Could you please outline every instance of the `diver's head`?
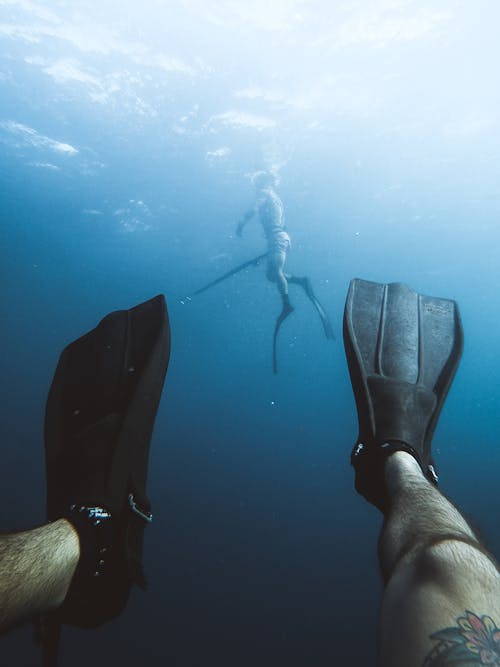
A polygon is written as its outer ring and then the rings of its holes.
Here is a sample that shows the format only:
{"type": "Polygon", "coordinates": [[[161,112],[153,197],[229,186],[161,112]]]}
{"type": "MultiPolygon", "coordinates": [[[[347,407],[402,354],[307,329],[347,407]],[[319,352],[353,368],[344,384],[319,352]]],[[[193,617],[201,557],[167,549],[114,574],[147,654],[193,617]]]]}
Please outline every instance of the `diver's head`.
{"type": "Polygon", "coordinates": [[[258,189],[273,188],[277,186],[277,178],[272,172],[268,171],[259,171],[252,175],[252,182],[255,188],[258,189]]]}

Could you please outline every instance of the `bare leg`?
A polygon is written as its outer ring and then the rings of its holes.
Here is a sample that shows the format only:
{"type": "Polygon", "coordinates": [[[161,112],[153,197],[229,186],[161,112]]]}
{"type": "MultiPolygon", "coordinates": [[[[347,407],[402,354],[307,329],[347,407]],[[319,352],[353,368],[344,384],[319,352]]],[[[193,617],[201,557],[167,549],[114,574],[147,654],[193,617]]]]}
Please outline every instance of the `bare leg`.
{"type": "Polygon", "coordinates": [[[279,292],[283,302],[283,308],[289,311],[294,310],[289,301],[288,290],[288,281],[284,271],[284,266],[286,258],[286,253],[283,251],[275,251],[269,254],[266,275],[269,281],[276,283],[279,292]]]}
{"type": "Polygon", "coordinates": [[[80,551],[78,535],[69,522],[63,519],[29,531],[0,536],[0,632],[20,622],[27,620],[61,605],[66,596],[79,559],[80,551]]]}
{"type": "Polygon", "coordinates": [[[283,271],[282,266],[277,272],[277,277],[276,282],[278,289],[283,301],[288,300],[288,282],[283,271]]]}
{"type": "Polygon", "coordinates": [[[380,563],[386,586],[382,607],[381,626],[381,664],[385,667],[426,667],[459,664],[463,666],[500,663],[500,575],[494,560],[482,547],[466,522],[455,507],[424,477],[415,459],[405,452],[397,452],[387,459],[385,471],[389,502],[379,546],[380,563]],[[441,632],[440,636],[431,638],[433,634],[441,632]]]}

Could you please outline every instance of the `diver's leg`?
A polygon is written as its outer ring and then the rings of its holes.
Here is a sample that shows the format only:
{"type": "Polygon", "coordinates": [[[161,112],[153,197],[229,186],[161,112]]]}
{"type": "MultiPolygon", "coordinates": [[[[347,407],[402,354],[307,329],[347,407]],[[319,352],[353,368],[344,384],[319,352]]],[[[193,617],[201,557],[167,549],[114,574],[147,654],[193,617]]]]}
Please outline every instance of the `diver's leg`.
{"type": "Polygon", "coordinates": [[[381,664],[385,667],[427,667],[459,664],[463,665],[500,664],[500,578],[496,563],[481,546],[471,529],[456,508],[425,478],[419,465],[410,454],[400,451],[388,457],[385,466],[385,478],[388,500],[384,525],[379,544],[380,565],[386,584],[381,613],[381,664]]]}
{"type": "Polygon", "coordinates": [[[269,252],[266,275],[268,279],[276,284],[283,303],[283,308],[290,311],[293,310],[289,300],[288,289],[288,281],[284,271],[284,266],[286,258],[286,252],[274,250],[269,252]]]}
{"type": "Polygon", "coordinates": [[[4,631],[14,625],[60,606],[65,598],[79,559],[80,551],[78,535],[70,523],[63,518],[50,524],[27,531],[0,536],[0,631],[4,631]]]}
{"type": "Polygon", "coordinates": [[[344,342],[358,414],[359,435],[351,457],[356,474],[356,490],[384,512],[385,522],[379,544],[380,563],[386,585],[381,612],[381,663],[383,667],[443,667],[449,665],[471,666],[483,664],[500,665],[500,610],[500,578],[496,564],[458,511],[432,484],[436,478],[431,448],[431,437],[458,364],[462,348],[462,331],[457,304],[450,300],[420,295],[401,283],[386,285],[353,279],[349,288],[344,314],[344,342]]]}

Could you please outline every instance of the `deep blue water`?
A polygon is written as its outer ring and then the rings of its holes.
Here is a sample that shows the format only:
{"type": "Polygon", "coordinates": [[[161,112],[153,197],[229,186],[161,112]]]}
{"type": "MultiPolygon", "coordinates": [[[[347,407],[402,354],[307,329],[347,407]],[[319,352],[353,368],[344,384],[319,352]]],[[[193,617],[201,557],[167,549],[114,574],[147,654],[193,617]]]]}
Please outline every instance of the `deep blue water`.
{"type": "MultiPolygon", "coordinates": [[[[372,14],[334,2],[329,10],[316,2],[272,4],[267,25],[246,14],[243,3],[186,3],[179,7],[151,0],[141,8],[90,3],[0,3],[0,153],[2,292],[0,364],[2,471],[0,526],[3,530],[25,529],[44,522],[43,420],[45,399],[60,350],[112,310],[129,307],[160,292],[166,294],[172,330],[172,356],[152,442],[149,489],[156,519],[146,532],[144,555],[149,592],[134,591],[124,615],[96,632],[64,629],[60,665],[282,666],[374,665],[380,585],[375,554],[381,516],[354,493],[348,457],[358,428],[341,337],[342,308],[352,276],[384,282],[404,281],[420,292],[458,300],[466,333],[463,358],[432,444],[444,489],[463,510],[496,554],[500,553],[497,525],[499,452],[498,341],[499,142],[493,2],[448,6],[435,14],[430,3],[373,3],[372,14]],[[309,276],[335,327],[336,342],[325,341],[317,316],[302,293],[290,287],[296,311],[284,324],[279,339],[280,373],[274,377],[271,365],[272,330],[281,303],[262,266],[247,270],[188,302],[183,297],[232,267],[265,251],[264,238],[254,222],[241,241],[234,236],[235,224],[252,200],[251,171],[276,167],[293,245],[286,268],[309,276]],[[336,43],[321,40],[358,17],[373,32],[338,33],[336,43]],[[160,68],[160,54],[180,60],[160,68]]],[[[2,638],[3,664],[38,665],[40,659],[28,625],[2,638]]]]}

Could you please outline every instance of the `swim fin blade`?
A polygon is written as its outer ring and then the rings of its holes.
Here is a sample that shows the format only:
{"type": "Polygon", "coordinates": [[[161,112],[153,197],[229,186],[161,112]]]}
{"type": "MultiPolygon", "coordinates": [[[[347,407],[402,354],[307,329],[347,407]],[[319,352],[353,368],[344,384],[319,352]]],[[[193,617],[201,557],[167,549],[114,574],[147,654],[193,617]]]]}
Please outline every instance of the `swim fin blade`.
{"type": "Polygon", "coordinates": [[[170,333],[165,298],[160,295],[133,308],[110,313],[91,331],[66,347],[60,357],[47,400],[45,424],[45,442],[47,485],[47,519],[51,521],[64,517],[76,528],[80,539],[80,560],[67,597],[58,615],[61,622],[88,627],[97,626],[119,614],[126,604],[131,584],[142,583],[142,552],[144,527],[151,519],[150,506],[146,491],[150,441],[170,355],[170,333]]]}
{"type": "Polygon", "coordinates": [[[433,482],[438,482],[431,451],[431,440],[445,399],[455,374],[460,359],[463,343],[463,333],[457,304],[451,300],[420,295],[402,283],[383,284],[355,279],[350,284],[345,306],[343,329],[345,350],[358,414],[359,434],[351,458],[356,474],[356,488],[367,499],[381,508],[385,505],[383,470],[385,460],[392,451],[403,450],[412,454],[419,463],[425,475],[433,482]]]}
{"type": "Polygon", "coordinates": [[[319,316],[324,329],[326,338],[330,340],[334,340],[335,336],[333,328],[324,308],[314,293],[310,280],[307,277],[302,279],[298,279],[307,296],[315,308],[319,316]]]}
{"type": "Polygon", "coordinates": [[[282,310],[276,321],[273,338],[273,371],[276,375],[278,371],[277,356],[277,339],[278,333],[284,321],[295,309],[290,305],[285,305],[282,310]]]}
{"type": "Polygon", "coordinates": [[[258,266],[261,260],[269,254],[266,252],[231,269],[222,275],[195,291],[190,297],[186,297],[187,300],[191,300],[191,298],[202,293],[238,273],[252,266],[253,267],[258,266]]]}

